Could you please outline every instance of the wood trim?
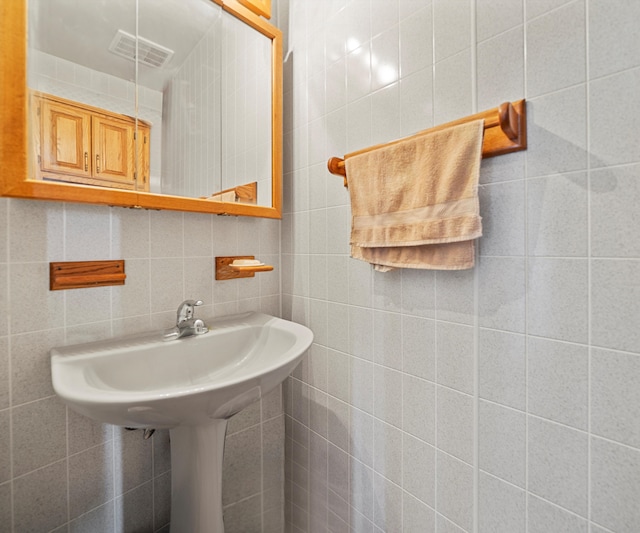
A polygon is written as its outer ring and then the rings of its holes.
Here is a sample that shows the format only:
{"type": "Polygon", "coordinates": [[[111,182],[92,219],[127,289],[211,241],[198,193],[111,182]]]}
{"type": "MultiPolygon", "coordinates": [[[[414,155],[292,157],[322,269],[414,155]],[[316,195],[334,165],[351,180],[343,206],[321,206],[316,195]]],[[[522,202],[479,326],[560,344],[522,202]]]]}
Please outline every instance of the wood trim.
{"type": "Polygon", "coordinates": [[[131,207],[140,207],[148,209],[185,211],[216,214],[221,215],[244,216],[249,216],[267,218],[275,218],[279,219],[282,217],[281,212],[273,207],[269,207],[250,204],[246,204],[225,202],[214,202],[198,198],[191,198],[166,195],[161,195],[149,193],[138,193],[139,204],[131,207]]]}
{"type": "Polygon", "coordinates": [[[272,38],[272,207],[277,213],[282,213],[283,181],[283,138],[284,134],[283,123],[283,41],[282,34],[277,28],[272,38]]]}
{"type": "Polygon", "coordinates": [[[239,19],[262,33],[272,40],[278,36],[282,37],[282,32],[277,28],[254,13],[244,6],[237,0],[223,0],[223,9],[229,12],[239,19]]]}
{"type": "Polygon", "coordinates": [[[50,262],[50,290],[59,290],[120,285],[124,285],[126,277],[124,260],[111,260],[109,261],[54,262],[50,262]]]}
{"type": "Polygon", "coordinates": [[[24,180],[11,190],[11,194],[6,194],[13,197],[55,201],[85,203],[114,206],[133,207],[138,204],[134,203],[137,194],[132,191],[121,189],[99,187],[91,185],[84,185],[50,181],[30,180],[24,180]]]}
{"type": "Polygon", "coordinates": [[[271,0],[238,0],[241,4],[249,9],[253,12],[268,19],[272,18],[271,17],[271,0]]]}
{"type": "Polygon", "coordinates": [[[0,194],[5,195],[12,195],[20,188],[19,184],[26,178],[28,169],[27,108],[26,77],[26,2],[22,0],[0,2],[0,48],[5,51],[0,59],[0,141],[0,160],[2,164],[2,177],[0,181],[0,194]]]}

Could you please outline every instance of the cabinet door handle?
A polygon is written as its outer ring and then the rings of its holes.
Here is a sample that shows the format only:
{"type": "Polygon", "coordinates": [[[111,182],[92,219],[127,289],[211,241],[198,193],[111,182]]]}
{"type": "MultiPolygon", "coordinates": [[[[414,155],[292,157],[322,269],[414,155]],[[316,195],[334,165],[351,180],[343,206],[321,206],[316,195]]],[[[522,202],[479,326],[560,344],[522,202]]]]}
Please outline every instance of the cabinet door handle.
{"type": "Polygon", "coordinates": [[[96,156],[96,172],[99,173],[100,173],[100,157],[98,153],[96,156]]]}
{"type": "Polygon", "coordinates": [[[84,160],[85,166],[84,170],[87,171],[88,171],[88,152],[85,152],[84,155],[84,160]]]}

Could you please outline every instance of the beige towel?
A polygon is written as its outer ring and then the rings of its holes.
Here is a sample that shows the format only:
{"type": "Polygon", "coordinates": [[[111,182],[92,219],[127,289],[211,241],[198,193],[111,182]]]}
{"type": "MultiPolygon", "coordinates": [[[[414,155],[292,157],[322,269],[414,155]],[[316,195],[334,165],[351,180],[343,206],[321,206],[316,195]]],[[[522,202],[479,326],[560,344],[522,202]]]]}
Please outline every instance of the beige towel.
{"type": "Polygon", "coordinates": [[[482,235],[477,192],[484,124],[482,119],[431,133],[413,137],[367,152],[349,157],[345,161],[350,191],[352,211],[351,256],[372,263],[377,270],[387,271],[397,267],[454,270],[470,268],[474,265],[474,239],[482,235]]]}

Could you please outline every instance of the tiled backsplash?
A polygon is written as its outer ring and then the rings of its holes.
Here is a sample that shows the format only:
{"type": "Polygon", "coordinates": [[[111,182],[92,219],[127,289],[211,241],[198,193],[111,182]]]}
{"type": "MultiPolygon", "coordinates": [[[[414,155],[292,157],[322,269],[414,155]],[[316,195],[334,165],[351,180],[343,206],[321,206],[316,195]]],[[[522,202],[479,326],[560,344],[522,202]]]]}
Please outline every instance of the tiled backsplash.
{"type": "Polygon", "coordinates": [[[632,22],[640,17],[640,4],[623,0],[337,0],[329,2],[279,0],[282,27],[288,30],[289,55],[285,65],[285,214],[283,220],[283,310],[287,316],[312,327],[317,339],[304,363],[286,383],[287,442],[287,531],[544,533],[560,531],[634,532],[640,523],[640,407],[640,247],[638,205],[640,198],[640,96],[640,35],[632,22]],[[382,274],[348,257],[350,207],[341,178],[328,174],[325,160],[523,97],[528,101],[529,150],[482,161],[480,207],[484,229],[475,270],[458,272],[398,271],[382,274]]]}
{"type": "MultiPolygon", "coordinates": [[[[51,383],[48,350],[55,346],[95,340],[111,336],[173,326],[177,305],[186,298],[201,299],[206,303],[197,313],[203,317],[258,309],[278,316],[280,307],[279,268],[250,280],[214,281],[214,256],[254,254],[279,267],[279,221],[55,203],[0,199],[0,531],[14,532],[33,531],[168,531],[170,504],[170,460],[168,431],[157,431],[150,440],[144,441],[140,432],[98,424],[65,408],[55,395],[51,383]],[[49,292],[48,287],[48,261],[125,258],[127,277],[125,286],[49,292]]],[[[224,471],[228,531],[245,532],[247,523],[264,525],[264,531],[282,531],[284,431],[280,388],[230,420],[224,471]]]]}

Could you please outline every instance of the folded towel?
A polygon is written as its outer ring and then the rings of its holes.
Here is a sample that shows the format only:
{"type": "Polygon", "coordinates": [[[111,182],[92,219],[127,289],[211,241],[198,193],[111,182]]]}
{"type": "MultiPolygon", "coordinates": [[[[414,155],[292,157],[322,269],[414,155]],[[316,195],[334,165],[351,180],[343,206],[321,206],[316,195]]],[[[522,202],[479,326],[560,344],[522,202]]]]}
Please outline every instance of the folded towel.
{"type": "Polygon", "coordinates": [[[352,257],[370,262],[379,270],[386,271],[396,267],[453,270],[471,268],[474,263],[474,239],[482,235],[477,192],[484,126],[482,119],[431,133],[415,136],[346,158],[345,162],[351,199],[352,213],[351,249],[352,257]]]}
{"type": "Polygon", "coordinates": [[[433,270],[461,270],[473,268],[475,259],[475,248],[473,240],[439,244],[414,246],[408,247],[383,247],[367,248],[351,246],[351,257],[371,263],[376,271],[385,272],[400,268],[428,269],[433,270]]]}

